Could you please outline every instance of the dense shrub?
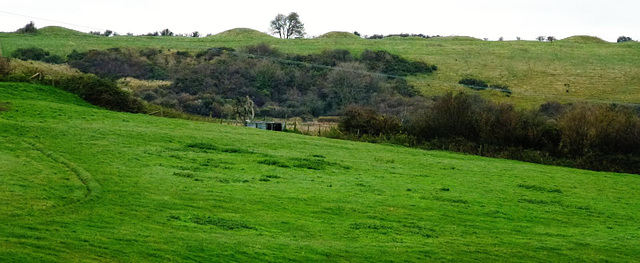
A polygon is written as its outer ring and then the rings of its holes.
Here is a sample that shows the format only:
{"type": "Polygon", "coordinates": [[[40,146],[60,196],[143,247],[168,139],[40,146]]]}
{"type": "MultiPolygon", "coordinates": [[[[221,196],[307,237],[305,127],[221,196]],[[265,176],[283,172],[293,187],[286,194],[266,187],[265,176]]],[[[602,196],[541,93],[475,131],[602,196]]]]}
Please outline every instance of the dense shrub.
{"type": "Polygon", "coordinates": [[[15,58],[22,60],[27,60],[42,61],[47,57],[51,54],[50,53],[42,48],[37,48],[34,47],[30,48],[19,48],[15,50],[12,54],[12,57],[15,58]]]}
{"type": "Polygon", "coordinates": [[[44,62],[52,64],[62,64],[65,62],[63,58],[61,56],[57,55],[52,55],[48,56],[41,60],[44,62]]]}
{"type": "Polygon", "coordinates": [[[247,53],[259,56],[274,57],[275,57],[279,56],[279,52],[277,48],[274,48],[264,43],[263,43],[251,46],[247,46],[246,49],[247,53]]]}
{"type": "Polygon", "coordinates": [[[351,62],[355,60],[353,56],[350,51],[346,50],[338,49],[332,50],[325,50],[321,52],[318,56],[318,60],[314,62],[324,65],[331,66],[336,66],[340,63],[351,62]]]}
{"type": "Polygon", "coordinates": [[[437,70],[437,66],[415,61],[410,61],[385,51],[377,51],[365,50],[360,57],[361,61],[367,65],[369,69],[375,71],[390,75],[403,76],[418,74],[423,74],[430,73],[437,70]]]}
{"type": "Polygon", "coordinates": [[[328,105],[332,111],[338,111],[344,106],[352,104],[361,104],[370,101],[372,95],[380,90],[380,85],[382,81],[379,77],[367,73],[365,65],[355,62],[339,63],[336,69],[330,72],[327,76],[327,82],[329,93],[327,100],[328,105]]]}
{"type": "Polygon", "coordinates": [[[401,132],[401,125],[399,120],[394,116],[378,114],[377,112],[371,109],[358,106],[350,106],[344,111],[344,116],[340,122],[338,127],[341,132],[360,135],[372,135],[376,136],[387,135],[394,135],[401,132]]]}
{"type": "Polygon", "coordinates": [[[412,118],[409,133],[416,137],[419,141],[427,141],[438,138],[447,138],[460,137],[471,140],[478,140],[478,132],[476,122],[480,108],[484,106],[485,101],[478,96],[474,96],[463,93],[456,94],[448,93],[440,97],[436,98],[434,102],[427,108],[420,109],[412,118]]]}
{"type": "MultiPolygon", "coordinates": [[[[320,53],[316,54],[300,55],[292,55],[290,54],[285,57],[289,60],[307,63],[316,66],[321,66],[334,67],[341,63],[348,62],[352,62],[356,60],[349,50],[345,50],[337,49],[335,50],[325,50],[320,53]]],[[[319,70],[324,67],[317,67],[316,70],[319,70]]]]}
{"type": "Polygon", "coordinates": [[[560,103],[556,101],[552,101],[541,104],[538,111],[542,114],[550,118],[554,118],[554,119],[560,116],[565,113],[568,107],[569,106],[560,103]]]}
{"type": "Polygon", "coordinates": [[[198,52],[195,57],[200,59],[204,59],[206,61],[210,61],[216,57],[222,56],[221,55],[225,52],[235,52],[235,49],[226,47],[219,47],[215,48],[210,48],[206,50],[198,52]]]}
{"type": "Polygon", "coordinates": [[[140,100],[133,97],[129,93],[118,88],[115,82],[99,78],[93,75],[82,74],[68,76],[62,79],[58,80],[57,86],[69,92],[76,94],[85,100],[93,104],[112,110],[130,112],[144,112],[144,106],[140,101],[140,100]]]}
{"type": "Polygon", "coordinates": [[[161,31],[160,34],[162,36],[173,36],[174,34],[173,32],[168,29],[165,29],[161,31]]]}
{"type": "Polygon", "coordinates": [[[483,88],[488,88],[489,86],[486,82],[478,79],[470,78],[464,78],[459,81],[459,84],[467,86],[483,88]]]}
{"type": "MultiPolygon", "coordinates": [[[[259,116],[283,117],[302,116],[317,116],[325,114],[336,114],[345,106],[351,104],[370,105],[373,98],[379,96],[413,96],[417,94],[416,90],[403,79],[389,79],[377,75],[346,50],[326,50],[318,54],[302,55],[289,55],[280,53],[265,44],[247,47],[247,51],[259,57],[244,56],[235,52],[230,52],[220,47],[197,53],[194,57],[169,68],[174,83],[170,89],[169,97],[184,93],[193,95],[195,100],[207,93],[214,94],[225,100],[248,96],[262,109],[256,110],[259,116]]],[[[177,105],[183,103],[178,101],[177,105]]]]}
{"type": "Polygon", "coordinates": [[[156,71],[152,65],[133,52],[123,50],[115,48],[104,51],[94,50],[81,53],[74,51],[67,56],[69,60],[70,65],[86,73],[92,73],[104,78],[116,79],[124,77],[132,77],[140,79],[162,79],[162,70],[156,71]]]}
{"type": "Polygon", "coordinates": [[[596,152],[610,154],[640,154],[640,120],[636,114],[629,108],[617,106],[598,105],[580,104],[570,109],[558,119],[558,125],[561,131],[562,137],[562,149],[571,154],[580,155],[596,152]]]}
{"type": "Polygon", "coordinates": [[[510,104],[495,103],[487,101],[475,95],[469,95],[464,93],[454,94],[449,93],[443,96],[435,98],[433,103],[428,107],[416,113],[409,123],[409,133],[415,136],[419,141],[426,142],[436,139],[463,138],[468,141],[484,144],[501,146],[520,147],[550,151],[555,151],[560,140],[558,130],[553,121],[538,111],[532,110],[517,110],[510,104]]]}
{"type": "Polygon", "coordinates": [[[48,63],[55,64],[61,64],[65,62],[61,56],[57,55],[52,55],[47,51],[41,48],[31,47],[33,48],[18,48],[12,53],[12,57],[22,60],[26,60],[41,61],[48,63]]]}
{"type": "Polygon", "coordinates": [[[512,92],[507,85],[496,84],[492,84],[490,85],[486,82],[485,81],[473,78],[462,78],[458,83],[474,90],[485,90],[489,88],[492,89],[509,94],[513,93],[512,92]]]}
{"type": "Polygon", "coordinates": [[[11,73],[12,69],[10,60],[9,58],[1,57],[0,58],[0,77],[5,76],[11,73]]]}
{"type": "Polygon", "coordinates": [[[29,24],[25,25],[25,27],[21,28],[16,31],[16,33],[29,34],[34,34],[38,31],[34,24],[34,22],[30,22],[29,24]]]}
{"type": "MultiPolygon", "coordinates": [[[[151,48],[146,48],[139,51],[140,56],[142,56],[148,59],[150,59],[162,53],[162,50],[151,48]]],[[[75,50],[72,52],[76,52],[75,50]]],[[[69,59],[71,59],[70,57],[69,59]]]]}
{"type": "Polygon", "coordinates": [[[44,85],[51,85],[77,95],[88,102],[111,110],[131,112],[144,112],[144,106],[139,99],[133,97],[130,93],[119,88],[114,81],[103,79],[91,74],[84,74],[63,65],[52,65],[41,62],[32,62],[12,61],[13,70],[6,76],[2,78],[7,81],[36,83],[44,85]]]}
{"type": "Polygon", "coordinates": [[[416,145],[432,149],[441,149],[495,157],[597,170],[636,173],[640,173],[640,117],[635,108],[618,105],[601,105],[593,104],[565,105],[554,102],[545,103],[538,110],[519,110],[508,104],[489,102],[475,95],[449,93],[428,101],[420,102],[403,111],[414,112],[402,122],[401,129],[384,130],[385,137],[380,137],[379,119],[382,114],[371,109],[349,108],[339,125],[340,132],[331,134],[343,138],[374,142],[393,142],[404,145],[416,145]],[[409,137],[402,140],[391,140],[395,137],[409,137]]]}
{"type": "MultiPolygon", "coordinates": [[[[383,72],[399,75],[429,73],[437,68],[420,62],[412,62],[387,52],[371,52],[365,54],[366,61],[361,57],[356,57],[347,50],[325,50],[317,54],[301,55],[283,54],[265,43],[246,47],[246,52],[254,56],[247,56],[227,47],[212,48],[192,54],[185,52],[173,52],[154,49],[146,49],[135,51],[123,49],[111,49],[103,51],[73,52],[68,55],[69,64],[83,72],[92,73],[104,78],[115,79],[125,77],[133,77],[139,79],[162,79],[171,81],[171,86],[135,93],[149,102],[200,115],[222,116],[221,108],[234,105],[230,101],[248,96],[255,102],[257,115],[274,117],[315,116],[338,113],[349,104],[372,105],[373,99],[408,97],[417,95],[415,88],[402,78],[385,77],[376,73],[383,72]],[[213,102],[207,99],[215,96],[213,102]]],[[[385,107],[391,112],[393,107],[404,107],[399,104],[388,103],[385,107]]]]}
{"type": "Polygon", "coordinates": [[[631,37],[621,36],[617,39],[617,43],[621,43],[631,41],[633,41],[631,37]]]}
{"type": "Polygon", "coordinates": [[[417,89],[413,86],[408,83],[406,79],[402,78],[393,78],[388,80],[384,83],[384,84],[399,95],[407,97],[413,97],[419,95],[419,93],[417,89]]]}

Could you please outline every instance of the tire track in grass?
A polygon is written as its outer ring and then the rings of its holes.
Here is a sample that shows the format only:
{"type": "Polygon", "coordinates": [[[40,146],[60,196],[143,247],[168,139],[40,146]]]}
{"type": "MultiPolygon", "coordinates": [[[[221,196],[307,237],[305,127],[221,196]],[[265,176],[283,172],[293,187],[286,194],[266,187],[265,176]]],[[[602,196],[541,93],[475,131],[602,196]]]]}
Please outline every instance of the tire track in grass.
{"type": "Polygon", "coordinates": [[[101,187],[93,178],[90,173],[74,163],[55,153],[47,150],[41,145],[29,140],[23,139],[22,140],[24,143],[30,146],[35,150],[41,153],[46,156],[53,161],[62,165],[74,173],[79,180],[86,188],[85,198],[83,201],[79,201],[80,203],[94,198],[100,193],[101,187]]]}

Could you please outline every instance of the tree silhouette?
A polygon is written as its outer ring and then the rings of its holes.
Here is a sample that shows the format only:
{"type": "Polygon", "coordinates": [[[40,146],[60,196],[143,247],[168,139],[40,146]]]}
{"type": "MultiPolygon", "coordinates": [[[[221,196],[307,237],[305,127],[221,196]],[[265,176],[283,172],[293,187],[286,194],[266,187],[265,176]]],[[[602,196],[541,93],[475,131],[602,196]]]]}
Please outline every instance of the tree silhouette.
{"type": "Polygon", "coordinates": [[[300,20],[299,16],[295,11],[286,16],[282,14],[278,14],[271,22],[270,29],[273,35],[277,34],[281,38],[288,39],[294,37],[301,37],[305,35],[304,28],[304,24],[300,20]]]}
{"type": "Polygon", "coordinates": [[[34,24],[35,23],[31,21],[31,22],[26,25],[24,26],[26,27],[21,28],[16,31],[18,33],[29,34],[33,34],[37,33],[37,29],[34,24]]]}
{"type": "Polygon", "coordinates": [[[621,36],[617,39],[617,43],[621,43],[631,41],[633,41],[631,37],[621,36]]]}

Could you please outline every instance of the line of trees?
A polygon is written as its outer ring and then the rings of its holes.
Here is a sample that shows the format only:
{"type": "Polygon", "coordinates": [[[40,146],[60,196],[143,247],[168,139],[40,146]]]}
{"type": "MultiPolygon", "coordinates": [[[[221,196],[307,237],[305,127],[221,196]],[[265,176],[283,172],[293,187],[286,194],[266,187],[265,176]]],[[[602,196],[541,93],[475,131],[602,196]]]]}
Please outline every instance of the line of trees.
{"type": "Polygon", "coordinates": [[[640,108],[613,104],[562,104],[554,102],[548,102],[533,110],[520,110],[509,104],[492,102],[475,95],[449,93],[430,99],[426,99],[415,104],[404,113],[400,114],[383,110],[353,106],[347,109],[339,125],[340,130],[329,134],[334,137],[358,140],[396,143],[410,146],[449,150],[494,157],[514,159],[545,164],[562,165],[586,169],[633,173],[640,174],[640,108]]]}

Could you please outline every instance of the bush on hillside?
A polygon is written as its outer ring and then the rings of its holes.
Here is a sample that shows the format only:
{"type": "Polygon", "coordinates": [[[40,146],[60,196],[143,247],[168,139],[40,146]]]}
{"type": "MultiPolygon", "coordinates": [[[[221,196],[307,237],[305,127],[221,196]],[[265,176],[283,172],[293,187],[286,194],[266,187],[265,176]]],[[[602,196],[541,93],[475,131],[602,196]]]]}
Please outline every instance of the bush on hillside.
{"type": "Polygon", "coordinates": [[[65,63],[64,59],[61,56],[57,55],[52,55],[48,56],[41,60],[44,62],[52,64],[61,64],[65,63]]]}
{"type": "MultiPolygon", "coordinates": [[[[339,63],[356,61],[350,51],[337,49],[335,50],[324,50],[320,53],[316,54],[300,55],[288,55],[286,58],[290,60],[312,64],[316,66],[322,65],[320,66],[334,67],[338,65],[339,63]]],[[[319,71],[328,70],[328,68],[316,67],[315,70],[319,71]]]]}
{"type": "Polygon", "coordinates": [[[404,78],[395,78],[393,79],[389,79],[385,84],[390,87],[393,91],[402,96],[407,97],[411,97],[418,96],[419,94],[418,90],[413,86],[409,84],[407,80],[404,78]]]}
{"type": "Polygon", "coordinates": [[[472,78],[464,78],[459,81],[459,84],[467,86],[484,88],[488,88],[489,86],[486,82],[478,79],[472,78]]]}
{"type": "Polygon", "coordinates": [[[543,104],[539,106],[538,112],[542,114],[547,117],[555,119],[565,113],[568,107],[569,106],[560,103],[556,101],[550,101],[543,104]]]}
{"type": "Polygon", "coordinates": [[[353,56],[350,51],[341,49],[334,49],[332,50],[323,50],[318,56],[319,63],[323,65],[332,66],[336,66],[338,63],[351,62],[355,60],[353,56]]]}
{"type": "Polygon", "coordinates": [[[633,41],[633,39],[631,37],[621,36],[617,39],[617,43],[621,43],[626,42],[633,41]]]}
{"type": "Polygon", "coordinates": [[[433,65],[428,65],[427,63],[415,61],[410,61],[400,57],[400,56],[384,51],[377,51],[365,50],[360,57],[361,61],[367,65],[370,70],[376,71],[384,74],[400,76],[404,76],[418,74],[424,74],[433,72],[437,70],[437,66],[433,65]]]}
{"type": "Polygon", "coordinates": [[[344,116],[339,123],[338,127],[340,131],[344,133],[355,134],[359,136],[366,135],[380,136],[383,135],[394,135],[401,132],[401,125],[399,119],[393,116],[380,114],[371,109],[358,106],[349,106],[344,112],[344,116]]]}
{"type": "Polygon", "coordinates": [[[536,110],[519,110],[509,104],[490,102],[476,95],[448,93],[404,110],[414,112],[408,118],[404,118],[400,129],[385,130],[384,137],[361,137],[365,135],[378,136],[382,134],[380,126],[377,122],[382,114],[370,109],[348,109],[339,125],[341,138],[345,138],[376,142],[391,142],[394,136],[404,135],[406,137],[400,144],[420,145],[429,148],[442,149],[502,158],[510,158],[525,161],[605,171],[640,173],[640,115],[635,108],[618,105],[603,105],[593,104],[563,105],[552,102],[546,103],[536,110]]]}
{"type": "MultiPolygon", "coordinates": [[[[44,85],[51,85],[66,91],[77,95],[88,102],[111,110],[131,112],[144,112],[144,106],[139,99],[133,97],[130,93],[119,88],[114,81],[103,79],[91,74],[84,74],[72,69],[65,65],[53,65],[41,62],[32,62],[12,61],[12,71],[2,78],[7,81],[36,83],[44,85]]],[[[0,57],[0,61],[6,60],[0,57]]]]}
{"type": "Polygon", "coordinates": [[[278,49],[270,46],[269,45],[264,43],[261,43],[256,45],[248,46],[245,48],[247,52],[248,53],[253,55],[269,57],[276,57],[280,54],[279,53],[278,49]]]}
{"type": "Polygon", "coordinates": [[[235,52],[235,49],[227,47],[216,47],[214,48],[210,48],[206,50],[201,51],[197,53],[196,53],[195,57],[200,59],[204,59],[206,61],[210,61],[214,59],[215,57],[219,57],[220,56],[226,52],[235,52]]]}
{"type": "Polygon", "coordinates": [[[625,107],[613,105],[599,105],[581,104],[571,108],[564,114],[558,118],[558,125],[562,133],[562,149],[570,154],[581,155],[592,153],[621,154],[640,154],[640,119],[632,109],[625,107]]]}
{"type": "Polygon", "coordinates": [[[10,74],[12,70],[10,59],[5,57],[0,57],[0,76],[2,77],[10,74]]]}
{"type": "Polygon", "coordinates": [[[358,104],[362,105],[367,103],[371,99],[372,95],[380,91],[382,82],[380,77],[368,73],[365,65],[357,62],[347,62],[338,64],[336,68],[327,74],[328,96],[327,101],[332,110],[332,113],[339,111],[345,106],[353,104],[358,104]]]}
{"type": "Polygon", "coordinates": [[[47,51],[41,48],[31,47],[33,48],[19,48],[14,51],[11,56],[18,59],[23,60],[43,61],[44,62],[54,64],[61,64],[65,62],[61,56],[56,55],[52,55],[47,51]]]}
{"type": "Polygon", "coordinates": [[[162,36],[174,36],[174,33],[168,29],[165,29],[161,31],[160,34],[162,36]]]}
{"type": "Polygon", "coordinates": [[[139,79],[162,79],[163,72],[155,69],[150,63],[145,61],[136,53],[115,48],[104,51],[94,50],[80,53],[75,50],[67,56],[69,60],[69,65],[86,73],[92,73],[104,78],[115,79],[126,77],[133,77],[139,79]]]}
{"type": "Polygon", "coordinates": [[[503,92],[509,94],[513,93],[512,92],[507,85],[496,84],[492,84],[490,85],[486,82],[485,81],[473,78],[463,78],[465,79],[461,79],[458,83],[474,90],[485,90],[489,88],[503,92]]]}
{"type": "Polygon", "coordinates": [[[32,47],[30,48],[19,48],[14,51],[11,56],[18,59],[23,60],[27,60],[42,61],[51,54],[47,51],[41,48],[32,47]]]}
{"type": "Polygon", "coordinates": [[[66,91],[76,94],[83,99],[91,103],[105,108],[111,110],[137,113],[144,111],[144,106],[140,100],[131,96],[131,94],[118,88],[115,82],[99,78],[96,75],[82,74],[68,76],[59,80],[56,85],[66,91]]]}
{"type": "MultiPolygon", "coordinates": [[[[85,73],[92,73],[104,78],[115,79],[125,77],[133,77],[137,79],[162,79],[171,81],[170,87],[164,87],[148,92],[136,91],[137,95],[152,103],[160,104],[172,108],[206,116],[220,114],[222,108],[233,105],[230,101],[248,96],[255,102],[257,114],[261,116],[268,115],[272,117],[315,116],[340,113],[344,106],[352,104],[371,105],[373,99],[384,98],[411,97],[417,95],[415,88],[402,78],[383,77],[371,70],[363,60],[354,56],[347,50],[326,50],[316,54],[302,55],[291,55],[283,54],[265,43],[246,47],[247,52],[257,56],[243,56],[226,47],[213,48],[192,54],[185,52],[172,52],[155,49],[146,49],[134,51],[125,49],[112,49],[103,51],[73,52],[68,55],[69,64],[85,73]],[[215,96],[215,100],[208,99],[215,96]]],[[[406,74],[424,71],[424,63],[415,64],[398,56],[385,53],[384,58],[392,62],[406,74]]],[[[401,106],[396,103],[388,103],[386,107],[390,112],[401,106]]],[[[385,61],[380,61],[380,66],[384,71],[385,61]]]]}
{"type": "Polygon", "coordinates": [[[30,22],[24,27],[17,30],[16,33],[27,34],[33,34],[37,33],[38,30],[37,29],[35,26],[34,22],[30,22]]]}
{"type": "Polygon", "coordinates": [[[438,138],[449,138],[460,137],[471,140],[477,139],[478,132],[476,122],[479,110],[486,102],[478,96],[461,93],[455,95],[451,93],[448,93],[435,99],[433,103],[427,108],[423,108],[415,113],[411,120],[408,132],[417,138],[417,140],[425,142],[438,138]]]}

